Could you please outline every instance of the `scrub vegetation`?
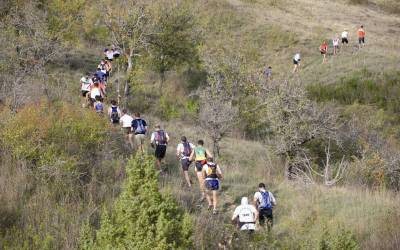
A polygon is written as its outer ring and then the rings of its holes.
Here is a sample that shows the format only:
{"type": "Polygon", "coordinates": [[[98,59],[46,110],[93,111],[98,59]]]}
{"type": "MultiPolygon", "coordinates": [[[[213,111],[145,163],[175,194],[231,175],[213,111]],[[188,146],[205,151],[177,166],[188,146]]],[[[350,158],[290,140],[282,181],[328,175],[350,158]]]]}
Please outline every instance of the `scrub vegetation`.
{"type": "MultiPolygon", "coordinates": [[[[398,2],[393,1],[225,0],[148,1],[144,0],[42,0],[20,1],[5,0],[0,3],[0,139],[0,249],[398,249],[400,245],[400,205],[398,193],[400,189],[400,127],[399,112],[400,76],[398,71],[400,22],[398,2]],[[87,71],[93,71],[110,43],[120,47],[121,56],[112,62],[113,70],[107,88],[106,104],[113,99],[121,99],[120,106],[132,112],[140,112],[151,127],[161,123],[171,138],[164,165],[166,172],[158,175],[150,146],[147,154],[132,154],[119,127],[111,125],[108,118],[80,105],[79,80],[87,71]],[[204,138],[206,147],[213,151],[224,176],[221,184],[218,214],[214,215],[201,202],[197,182],[188,190],[174,149],[183,134],[193,143],[204,138]],[[258,230],[251,236],[239,233],[231,221],[233,211],[243,196],[253,197],[259,182],[264,182],[277,200],[272,231],[258,230]],[[321,42],[341,33],[346,28],[349,32],[350,45],[341,47],[337,56],[328,54],[327,63],[322,64],[318,47],[321,42]],[[366,30],[366,46],[358,50],[356,32],[362,23],[366,30]],[[292,74],[292,58],[300,50],[302,57],[299,73],[292,74]],[[266,66],[272,66],[272,78],[266,79],[262,73],[266,66]]],[[[197,181],[191,165],[191,180],[197,181]]]]}

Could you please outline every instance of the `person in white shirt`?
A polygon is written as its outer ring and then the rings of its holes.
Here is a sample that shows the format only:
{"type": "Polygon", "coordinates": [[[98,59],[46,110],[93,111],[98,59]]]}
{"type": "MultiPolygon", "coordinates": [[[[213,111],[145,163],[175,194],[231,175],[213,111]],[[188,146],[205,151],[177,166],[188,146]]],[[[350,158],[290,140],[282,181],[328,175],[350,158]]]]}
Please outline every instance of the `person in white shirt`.
{"type": "Polygon", "coordinates": [[[102,92],[101,94],[100,88],[98,83],[94,83],[91,88],[90,91],[90,98],[92,102],[94,102],[96,98],[96,96],[101,96],[102,98],[102,92]]]}
{"type": "Polygon", "coordinates": [[[111,61],[113,61],[114,55],[114,51],[110,49],[106,48],[108,49],[105,49],[104,53],[105,55],[105,59],[111,61]]]}
{"type": "Polygon", "coordinates": [[[191,188],[191,181],[189,175],[188,170],[192,162],[190,160],[190,156],[195,147],[196,146],[189,142],[185,136],[181,136],[181,143],[178,144],[176,151],[176,155],[179,160],[180,160],[183,173],[184,177],[189,188],[191,188]]]}
{"type": "Polygon", "coordinates": [[[82,103],[82,107],[85,107],[88,102],[88,94],[90,91],[91,87],[93,83],[91,78],[90,77],[90,72],[86,73],[86,76],[82,77],[80,81],[81,85],[81,89],[82,103]]]}
{"type": "Polygon", "coordinates": [[[260,226],[264,226],[265,222],[266,220],[267,222],[268,230],[272,229],[273,221],[273,215],[272,210],[274,205],[275,207],[276,203],[276,202],[275,198],[272,193],[266,190],[265,185],[264,183],[260,183],[258,187],[259,187],[259,191],[256,192],[254,196],[254,203],[257,208],[258,208],[259,216],[259,222],[260,226]]]}
{"type": "Polygon", "coordinates": [[[333,48],[333,53],[335,56],[338,52],[339,46],[339,39],[336,35],[332,40],[333,48]]]}
{"type": "Polygon", "coordinates": [[[131,125],[133,120],[133,117],[129,115],[128,114],[126,109],[123,109],[121,114],[122,114],[119,121],[124,132],[126,136],[128,142],[132,150],[133,148],[134,150],[133,137],[131,125]]]}
{"type": "Polygon", "coordinates": [[[241,205],[240,205],[235,209],[232,217],[232,221],[236,221],[240,230],[245,231],[254,232],[255,229],[256,231],[256,223],[258,216],[258,212],[254,205],[248,204],[248,198],[246,197],[242,197],[241,201],[241,205]]]}
{"type": "Polygon", "coordinates": [[[170,139],[168,134],[165,130],[161,129],[161,125],[157,125],[155,126],[155,130],[151,135],[151,137],[150,142],[153,148],[155,148],[155,152],[156,162],[158,170],[162,170],[161,166],[162,164],[162,160],[164,159],[166,152],[167,147],[169,140],[170,139]]]}
{"type": "Polygon", "coordinates": [[[342,33],[341,36],[342,40],[342,44],[346,44],[346,46],[347,46],[349,42],[348,38],[348,34],[349,34],[346,28],[342,33]]]}
{"type": "Polygon", "coordinates": [[[300,65],[301,57],[300,52],[297,52],[294,57],[293,60],[294,66],[293,73],[297,72],[300,65]]]}

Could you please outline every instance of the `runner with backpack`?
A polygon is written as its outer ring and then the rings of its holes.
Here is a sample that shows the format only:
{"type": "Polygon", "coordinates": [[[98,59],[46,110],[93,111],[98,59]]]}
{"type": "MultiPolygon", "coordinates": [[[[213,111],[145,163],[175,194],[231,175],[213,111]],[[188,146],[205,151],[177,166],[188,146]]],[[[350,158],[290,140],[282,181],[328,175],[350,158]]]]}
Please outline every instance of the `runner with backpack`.
{"type": "Polygon", "coordinates": [[[151,134],[151,137],[150,142],[152,147],[155,148],[155,152],[156,162],[158,170],[162,171],[161,165],[166,153],[167,145],[168,145],[169,137],[168,133],[162,129],[160,125],[156,125],[155,127],[155,131],[151,134]]]}
{"type": "Polygon", "coordinates": [[[267,221],[268,232],[269,231],[270,231],[273,225],[273,206],[277,205],[276,204],[276,201],[272,193],[266,190],[265,185],[264,183],[260,183],[258,187],[259,187],[259,191],[256,192],[254,196],[254,201],[255,205],[258,209],[259,215],[259,222],[260,226],[264,226],[266,221],[267,221]]]}
{"type": "Polygon", "coordinates": [[[102,99],[101,96],[97,95],[95,98],[96,101],[95,101],[93,105],[94,109],[96,112],[97,113],[102,114],[104,111],[104,106],[101,99],[102,99]]]}
{"type": "Polygon", "coordinates": [[[202,173],[205,180],[205,186],[207,190],[206,195],[206,196],[208,203],[208,209],[213,209],[213,214],[217,214],[218,195],[219,185],[220,180],[223,178],[221,170],[218,164],[214,163],[212,157],[208,157],[207,159],[207,163],[203,166],[202,173]]]}
{"type": "Polygon", "coordinates": [[[203,167],[207,162],[207,157],[212,157],[212,155],[204,146],[204,141],[199,139],[197,145],[192,152],[189,159],[191,161],[195,160],[195,170],[197,178],[198,178],[200,190],[202,195],[200,200],[203,201],[205,197],[204,179],[203,176],[202,171],[203,167]]]}
{"type": "Polygon", "coordinates": [[[192,143],[188,142],[187,138],[183,135],[181,138],[181,143],[178,144],[176,152],[176,155],[180,161],[184,177],[189,188],[191,188],[191,181],[189,175],[188,170],[192,162],[190,160],[190,156],[195,147],[192,143]]]}
{"type": "Polygon", "coordinates": [[[134,137],[136,148],[137,149],[141,148],[140,149],[142,153],[145,153],[145,149],[144,146],[147,130],[147,125],[146,121],[140,118],[140,113],[136,112],[138,113],[135,113],[134,118],[132,121],[131,125],[133,134],[134,134],[134,137]]]}
{"type": "Polygon", "coordinates": [[[111,100],[111,106],[108,110],[108,115],[112,124],[119,124],[121,116],[121,112],[118,106],[117,107],[117,102],[115,100],[111,100]]]}
{"type": "Polygon", "coordinates": [[[232,219],[233,222],[237,222],[238,228],[242,231],[247,231],[250,233],[254,232],[255,229],[256,231],[256,222],[258,218],[258,212],[256,208],[252,205],[248,203],[248,198],[246,197],[242,197],[241,201],[241,205],[240,205],[235,209],[233,214],[232,219]]]}

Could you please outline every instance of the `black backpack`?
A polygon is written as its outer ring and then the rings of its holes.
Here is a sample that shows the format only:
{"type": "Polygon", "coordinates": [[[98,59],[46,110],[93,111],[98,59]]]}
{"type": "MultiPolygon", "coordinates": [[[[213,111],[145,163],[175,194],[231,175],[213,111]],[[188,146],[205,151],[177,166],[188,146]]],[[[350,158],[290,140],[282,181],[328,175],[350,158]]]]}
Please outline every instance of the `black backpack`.
{"type": "Polygon", "coordinates": [[[111,111],[110,117],[113,123],[119,123],[120,118],[118,112],[118,107],[111,107],[112,110],[111,111]]]}

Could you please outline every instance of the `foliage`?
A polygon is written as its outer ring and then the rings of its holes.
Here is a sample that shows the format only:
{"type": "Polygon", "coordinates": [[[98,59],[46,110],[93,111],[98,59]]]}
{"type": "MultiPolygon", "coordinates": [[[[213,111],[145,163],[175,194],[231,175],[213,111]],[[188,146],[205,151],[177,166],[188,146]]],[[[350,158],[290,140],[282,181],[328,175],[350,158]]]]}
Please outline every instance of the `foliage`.
{"type": "Polygon", "coordinates": [[[127,176],[122,193],[113,206],[111,213],[105,211],[102,216],[101,227],[97,234],[96,240],[93,247],[100,249],[112,249],[110,248],[125,249],[129,248],[136,249],[187,249],[191,244],[191,229],[189,217],[180,210],[170,196],[161,194],[158,190],[157,176],[154,166],[154,160],[151,156],[138,155],[134,158],[131,158],[127,166],[127,176]]]}

